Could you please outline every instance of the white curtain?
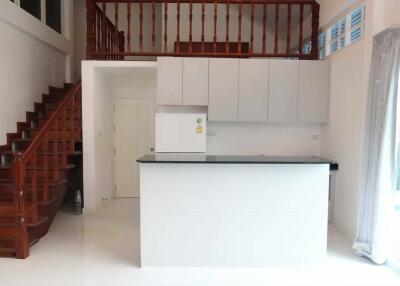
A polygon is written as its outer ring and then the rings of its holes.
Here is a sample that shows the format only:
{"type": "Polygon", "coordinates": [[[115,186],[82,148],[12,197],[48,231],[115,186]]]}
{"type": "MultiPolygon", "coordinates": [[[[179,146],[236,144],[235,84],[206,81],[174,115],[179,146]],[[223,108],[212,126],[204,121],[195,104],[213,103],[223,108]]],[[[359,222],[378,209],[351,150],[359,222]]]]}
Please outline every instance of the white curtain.
{"type": "Polygon", "coordinates": [[[394,198],[396,175],[396,118],[400,63],[400,27],[394,27],[379,34],[374,37],[373,57],[372,61],[368,101],[366,143],[365,147],[363,181],[359,214],[357,234],[354,245],[358,255],[367,257],[377,264],[382,264],[386,262],[388,255],[391,216],[394,210],[394,198]]]}

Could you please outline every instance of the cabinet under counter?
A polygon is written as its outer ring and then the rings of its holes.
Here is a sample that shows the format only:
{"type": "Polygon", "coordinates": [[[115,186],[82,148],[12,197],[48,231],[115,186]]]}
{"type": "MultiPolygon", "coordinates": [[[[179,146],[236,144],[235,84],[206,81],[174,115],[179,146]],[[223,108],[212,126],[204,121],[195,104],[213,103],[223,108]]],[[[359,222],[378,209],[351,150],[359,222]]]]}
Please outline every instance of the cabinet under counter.
{"type": "Polygon", "coordinates": [[[139,159],[140,168],[141,236],[141,267],[259,267],[317,265],[323,262],[326,253],[327,242],[329,176],[331,167],[335,168],[335,162],[317,157],[269,157],[184,155],[163,154],[145,156],[139,159]]]}

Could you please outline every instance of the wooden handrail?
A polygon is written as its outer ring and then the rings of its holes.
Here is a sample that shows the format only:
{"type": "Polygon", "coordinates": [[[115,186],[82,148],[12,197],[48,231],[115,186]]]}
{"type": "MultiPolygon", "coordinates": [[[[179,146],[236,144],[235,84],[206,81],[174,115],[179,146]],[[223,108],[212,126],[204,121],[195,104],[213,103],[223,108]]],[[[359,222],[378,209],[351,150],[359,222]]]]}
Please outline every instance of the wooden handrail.
{"type": "Polygon", "coordinates": [[[87,59],[96,59],[121,60],[127,57],[150,56],[256,57],[296,57],[300,59],[318,59],[319,3],[315,0],[163,0],[86,0],[88,13],[87,52],[87,59]],[[311,53],[303,54],[303,45],[311,39],[312,44],[311,53]],[[114,6],[114,19],[106,17],[106,10],[114,6]],[[256,21],[260,21],[259,25],[262,29],[262,36],[256,29],[256,21]],[[105,39],[111,35],[111,43],[104,44],[105,39]],[[226,17],[220,17],[220,11],[225,11],[226,17]],[[232,14],[233,7],[237,7],[238,12],[232,14]],[[205,23],[210,23],[210,30],[205,28],[205,23]],[[161,28],[156,29],[156,22],[161,24],[161,28]],[[226,9],[222,9],[217,5],[225,5],[226,9]],[[120,20],[126,13],[126,21],[120,20]],[[210,6],[211,13],[206,9],[206,5],[210,6]],[[287,11],[286,16],[281,14],[283,10],[287,11]],[[299,13],[298,17],[294,17],[293,13],[299,13]],[[143,9],[146,3],[149,9],[143,9]],[[196,4],[200,9],[193,9],[196,4]],[[275,17],[268,17],[272,12],[275,17]],[[136,35],[132,35],[132,31],[136,31],[136,35]],[[156,12],[157,4],[160,9],[156,12]],[[245,13],[252,13],[246,17],[245,13]],[[255,6],[262,5],[261,9],[255,6]],[[119,11],[126,10],[125,14],[119,11]]]}

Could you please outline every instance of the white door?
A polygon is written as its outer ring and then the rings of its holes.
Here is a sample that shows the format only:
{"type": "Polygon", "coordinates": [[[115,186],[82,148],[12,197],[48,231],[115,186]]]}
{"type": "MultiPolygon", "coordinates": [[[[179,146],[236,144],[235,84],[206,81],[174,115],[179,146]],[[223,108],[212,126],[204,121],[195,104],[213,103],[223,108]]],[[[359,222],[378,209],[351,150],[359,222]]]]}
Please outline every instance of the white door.
{"type": "Polygon", "coordinates": [[[136,161],[139,157],[153,152],[154,140],[154,124],[155,108],[153,99],[122,99],[115,102],[114,125],[115,123],[114,142],[115,149],[114,156],[115,188],[115,193],[116,197],[139,197],[139,167],[136,161]]]}

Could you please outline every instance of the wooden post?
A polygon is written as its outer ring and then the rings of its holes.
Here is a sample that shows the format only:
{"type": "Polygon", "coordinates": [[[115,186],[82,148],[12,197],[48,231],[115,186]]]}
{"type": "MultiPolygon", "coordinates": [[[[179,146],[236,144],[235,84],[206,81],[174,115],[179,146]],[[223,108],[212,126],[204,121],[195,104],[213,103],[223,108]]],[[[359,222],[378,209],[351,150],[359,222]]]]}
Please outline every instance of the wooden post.
{"type": "Polygon", "coordinates": [[[25,199],[24,188],[26,173],[26,169],[22,162],[22,152],[19,151],[14,154],[15,158],[12,167],[13,179],[17,187],[16,193],[15,191],[14,195],[14,199],[17,210],[17,215],[15,219],[18,229],[19,234],[16,240],[15,244],[16,254],[16,258],[23,259],[29,256],[29,238],[27,230],[27,219],[25,211],[25,199]]]}
{"type": "Polygon", "coordinates": [[[92,55],[95,51],[95,37],[94,33],[95,33],[94,29],[95,25],[95,6],[94,0],[86,0],[87,14],[87,43],[86,56],[88,60],[93,59],[92,55]]]}
{"type": "MultiPolygon", "coordinates": [[[[102,37],[102,46],[101,50],[102,52],[106,52],[107,50],[107,24],[106,11],[107,7],[106,2],[107,1],[103,0],[102,5],[103,10],[102,11],[102,37]]],[[[106,58],[106,56],[103,56],[103,58],[106,58]]]]}
{"type": "Polygon", "coordinates": [[[319,20],[320,6],[319,4],[315,2],[312,6],[312,40],[311,38],[312,44],[312,48],[311,55],[313,60],[317,60],[319,59],[318,40],[319,20]]]}
{"type": "Polygon", "coordinates": [[[204,45],[205,37],[205,2],[204,0],[202,1],[202,5],[201,24],[201,52],[204,53],[204,49],[205,49],[204,45]]]}
{"type": "Polygon", "coordinates": [[[229,41],[230,35],[229,37],[229,32],[230,12],[230,0],[228,0],[228,2],[226,4],[226,34],[225,49],[225,53],[228,54],[229,52],[229,41]]]}
{"type": "Polygon", "coordinates": [[[181,1],[177,0],[177,28],[176,43],[177,41],[176,49],[176,53],[180,54],[180,2],[181,1]]]}
{"type": "Polygon", "coordinates": [[[143,2],[139,2],[141,3],[139,4],[140,10],[139,15],[140,23],[139,27],[140,26],[139,38],[140,44],[139,42],[140,48],[140,52],[143,53],[143,2]]]}
{"type": "MultiPolygon", "coordinates": [[[[125,52],[125,36],[124,31],[120,31],[122,32],[119,32],[119,52],[125,52]]],[[[124,56],[120,56],[120,58],[118,59],[123,60],[124,58],[124,56]]]]}
{"type": "Polygon", "coordinates": [[[128,0],[127,5],[127,38],[127,46],[128,52],[131,52],[131,0],[128,0]]]}
{"type": "Polygon", "coordinates": [[[275,7],[275,38],[274,53],[277,54],[278,54],[279,50],[279,11],[279,4],[276,4],[275,7]]]}
{"type": "Polygon", "coordinates": [[[304,5],[302,4],[300,4],[300,20],[299,27],[300,31],[299,32],[299,58],[301,58],[303,54],[303,31],[304,13],[304,5]]]}
{"type": "Polygon", "coordinates": [[[254,0],[251,4],[251,25],[250,42],[250,53],[253,53],[254,51],[254,18],[255,20],[254,11],[254,0]]]}
{"type": "Polygon", "coordinates": [[[153,52],[155,52],[156,36],[156,5],[154,1],[152,1],[152,46],[153,52]]]}
{"type": "Polygon", "coordinates": [[[263,54],[266,53],[266,39],[267,41],[266,30],[267,14],[267,4],[264,4],[263,7],[263,41],[262,52],[263,54]]]}
{"type": "MultiPolygon", "coordinates": [[[[48,159],[50,151],[49,144],[49,138],[47,133],[44,137],[44,158],[43,171],[44,183],[43,200],[44,202],[48,202],[50,197],[49,186],[49,179],[48,181],[49,175],[49,168],[48,159]]],[[[54,145],[54,140],[53,143],[54,145]]]]}
{"type": "Polygon", "coordinates": [[[192,34],[193,32],[193,28],[192,30],[193,22],[192,24],[193,18],[193,2],[190,2],[189,7],[189,53],[192,53],[193,49],[193,43],[192,45],[193,38],[192,34]]]}
{"type": "Polygon", "coordinates": [[[218,2],[216,1],[214,1],[214,27],[213,44],[213,50],[215,54],[217,51],[217,23],[218,15],[217,17],[218,9],[218,2]]]}
{"type": "Polygon", "coordinates": [[[239,6],[238,23],[238,53],[241,54],[242,52],[242,12],[243,8],[242,5],[242,1],[239,1],[239,6]]]}
{"type": "Polygon", "coordinates": [[[291,40],[291,22],[292,12],[292,8],[291,4],[288,4],[288,8],[287,23],[287,42],[286,53],[289,54],[290,54],[291,40]]]}
{"type": "Polygon", "coordinates": [[[168,28],[168,3],[169,2],[165,1],[164,6],[164,53],[167,53],[168,51],[168,38],[167,34],[168,28]]]}
{"type": "Polygon", "coordinates": [[[35,152],[32,159],[31,163],[32,167],[31,184],[32,208],[32,223],[36,223],[38,220],[37,198],[37,152],[35,152]]]}

